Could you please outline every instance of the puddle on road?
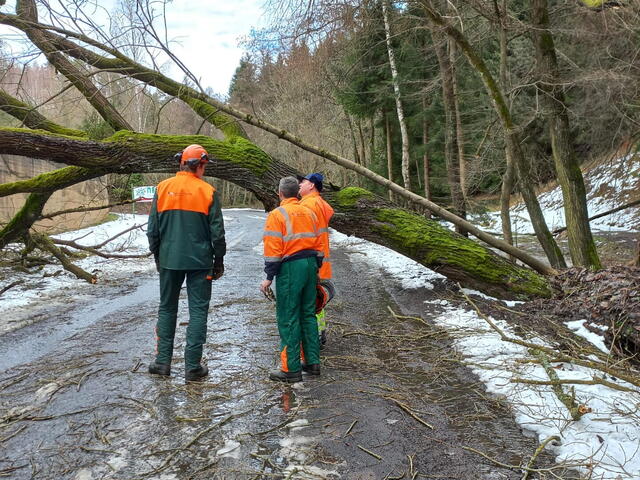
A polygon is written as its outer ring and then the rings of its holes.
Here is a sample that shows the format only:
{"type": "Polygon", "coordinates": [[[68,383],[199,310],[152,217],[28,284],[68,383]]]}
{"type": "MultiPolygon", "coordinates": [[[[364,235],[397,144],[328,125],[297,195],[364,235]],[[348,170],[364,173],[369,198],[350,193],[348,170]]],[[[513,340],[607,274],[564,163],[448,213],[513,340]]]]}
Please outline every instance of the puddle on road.
{"type": "MultiPolygon", "coordinates": [[[[16,364],[0,375],[0,438],[6,438],[0,458],[0,474],[10,471],[13,479],[117,479],[128,478],[201,479],[224,478],[250,479],[263,474],[270,478],[284,477],[297,478],[330,478],[331,473],[305,464],[314,462],[319,429],[306,419],[310,386],[316,379],[290,387],[268,381],[268,366],[276,368],[278,339],[273,305],[258,294],[257,281],[246,281],[252,268],[260,272],[258,257],[255,265],[246,264],[246,270],[231,271],[225,281],[215,285],[205,358],[211,373],[204,383],[185,384],[183,359],[185,326],[177,326],[172,377],[164,378],[147,375],[146,364],[153,356],[153,327],[157,302],[157,279],[126,296],[77,313],[58,335],[43,340],[47,345],[35,356],[41,359],[25,365],[25,359],[34,357],[33,352],[18,354],[11,363],[16,364]],[[9,406],[24,405],[29,407],[11,411],[9,406]],[[216,294],[225,291],[224,298],[216,294]]],[[[186,316],[186,296],[182,291],[179,322],[186,316]]],[[[36,344],[22,330],[30,349],[36,344]]]]}
{"type": "MultiPolygon", "coordinates": [[[[121,293],[111,298],[103,298],[98,304],[94,301],[88,307],[78,311],[63,309],[61,313],[49,315],[42,321],[19,330],[0,336],[0,371],[7,371],[21,364],[34,361],[52,352],[59,347],[60,342],[64,339],[72,336],[124,309],[146,303],[151,299],[157,297],[157,280],[149,279],[128,293],[121,293]]],[[[48,312],[56,311],[49,305],[48,312]]]]}

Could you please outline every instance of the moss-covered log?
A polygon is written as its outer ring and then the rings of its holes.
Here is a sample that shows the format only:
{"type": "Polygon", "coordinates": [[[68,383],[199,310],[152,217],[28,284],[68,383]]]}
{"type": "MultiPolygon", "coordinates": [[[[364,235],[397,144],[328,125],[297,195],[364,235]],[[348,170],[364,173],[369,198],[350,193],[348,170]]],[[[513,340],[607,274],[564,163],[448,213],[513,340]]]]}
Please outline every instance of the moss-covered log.
{"type": "Polygon", "coordinates": [[[51,195],[53,191],[42,193],[33,193],[29,195],[23,206],[14,216],[9,223],[0,230],[0,249],[4,248],[7,244],[17,240],[17,238],[23,236],[31,227],[36,220],[41,216],[44,206],[51,195]]]}
{"type": "Polygon", "coordinates": [[[518,266],[478,243],[462,236],[444,227],[437,222],[399,208],[363,189],[351,187],[323,195],[337,211],[331,226],[344,233],[360,237],[390,248],[453,280],[458,281],[464,285],[501,298],[528,298],[538,296],[550,296],[551,292],[547,279],[529,269],[518,266]]]}
{"type": "MultiPolygon", "coordinates": [[[[190,143],[201,143],[212,156],[207,168],[208,175],[231,181],[255,194],[269,210],[277,204],[276,188],[280,177],[297,173],[291,167],[270,157],[250,142],[238,136],[224,142],[203,136],[153,135],[122,131],[100,142],[30,130],[0,128],[0,153],[19,154],[73,164],[75,169],[97,170],[98,164],[102,173],[159,172],[176,172],[177,166],[173,159],[174,153],[190,143]]],[[[456,281],[490,294],[506,298],[549,295],[549,288],[545,278],[530,270],[516,266],[480,244],[451,232],[437,223],[411,213],[383,200],[364,190],[348,188],[336,193],[326,192],[326,198],[338,212],[332,224],[335,228],[347,234],[353,234],[391,248],[456,281]]],[[[19,182],[23,191],[34,192],[47,191],[51,185],[42,177],[19,182]]],[[[11,184],[0,185],[0,195],[4,192],[16,193],[11,184]]]]}
{"type": "Polygon", "coordinates": [[[203,145],[209,153],[211,160],[207,167],[207,175],[230,181],[252,192],[269,209],[277,204],[276,188],[280,177],[297,173],[291,167],[273,159],[258,147],[246,139],[237,136],[227,140],[218,140],[205,136],[155,135],[121,131],[102,141],[92,141],[75,137],[55,135],[48,132],[24,129],[0,128],[0,153],[45,159],[74,166],[54,172],[37,176],[32,179],[0,185],[0,196],[22,192],[42,192],[50,190],[54,186],[61,188],[70,184],[60,186],[67,174],[76,172],[76,168],[81,167],[84,172],[95,171],[99,175],[107,173],[174,173],[178,167],[173,158],[174,154],[190,144],[195,143],[203,145]]]}

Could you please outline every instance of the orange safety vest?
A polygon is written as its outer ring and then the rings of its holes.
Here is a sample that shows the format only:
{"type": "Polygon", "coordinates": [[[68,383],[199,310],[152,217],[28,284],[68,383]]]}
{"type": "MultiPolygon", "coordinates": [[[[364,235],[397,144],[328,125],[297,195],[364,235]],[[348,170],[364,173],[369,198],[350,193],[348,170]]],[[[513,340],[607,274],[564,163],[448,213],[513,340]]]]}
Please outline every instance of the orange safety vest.
{"type": "Polygon", "coordinates": [[[198,178],[193,172],[179,171],[176,176],[160,182],[157,188],[157,209],[158,213],[171,210],[191,211],[201,213],[205,215],[209,215],[209,210],[213,202],[213,196],[216,191],[214,187],[198,178]]]}
{"type": "Polygon", "coordinates": [[[320,235],[321,242],[324,255],[323,263],[319,271],[319,279],[332,279],[332,267],[330,259],[329,238],[328,224],[334,213],[334,209],[323,199],[319,193],[314,191],[303,197],[300,204],[310,209],[315,213],[318,220],[318,231],[320,235]]]}
{"type": "Polygon", "coordinates": [[[315,214],[309,209],[302,206],[296,198],[287,198],[282,201],[279,207],[270,212],[266,220],[263,239],[264,243],[264,258],[266,264],[283,262],[295,254],[304,250],[314,250],[319,257],[323,256],[322,247],[315,214]]]}

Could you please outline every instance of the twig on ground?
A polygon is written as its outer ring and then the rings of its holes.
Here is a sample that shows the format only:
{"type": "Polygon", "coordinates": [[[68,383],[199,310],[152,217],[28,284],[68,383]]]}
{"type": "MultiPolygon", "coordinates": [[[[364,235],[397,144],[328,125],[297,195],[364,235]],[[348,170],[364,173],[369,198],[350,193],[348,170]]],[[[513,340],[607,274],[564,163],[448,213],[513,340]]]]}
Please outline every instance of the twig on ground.
{"type": "Polygon", "coordinates": [[[538,447],[527,464],[526,469],[523,476],[520,480],[527,480],[530,472],[528,469],[532,468],[535,461],[538,456],[551,441],[560,441],[560,437],[555,435],[549,437],[542,442],[538,447]]]}
{"type": "Polygon", "coordinates": [[[343,438],[347,436],[351,431],[358,421],[359,420],[354,420],[346,431],[343,436],[343,438]]]}
{"type": "Polygon", "coordinates": [[[576,403],[575,395],[575,391],[572,386],[572,394],[570,395],[565,392],[562,386],[562,384],[555,370],[550,366],[549,359],[545,353],[535,349],[530,352],[539,359],[541,364],[551,381],[550,384],[551,388],[556,396],[565,406],[571,415],[572,419],[576,421],[580,419],[585,413],[588,413],[589,409],[583,405],[576,403]]]}
{"type": "Polygon", "coordinates": [[[19,281],[15,281],[6,286],[1,289],[0,290],[0,295],[4,294],[5,292],[14,287],[20,285],[24,283],[24,280],[17,280],[19,281]]]}
{"type": "Polygon", "coordinates": [[[434,427],[422,419],[418,416],[405,404],[399,401],[394,398],[389,396],[383,397],[392,401],[400,408],[408,414],[413,418],[423,425],[433,430],[434,427]]]}
{"type": "Polygon", "coordinates": [[[382,460],[382,457],[379,455],[371,451],[360,445],[357,445],[358,448],[364,452],[370,455],[379,460],[382,460]]]}
{"type": "Polygon", "coordinates": [[[562,385],[567,384],[590,385],[602,385],[612,389],[624,392],[639,393],[638,389],[633,389],[602,379],[604,378],[594,377],[592,380],[566,379],[549,381],[525,379],[523,378],[514,378],[509,381],[512,383],[518,383],[534,385],[562,385]]]}

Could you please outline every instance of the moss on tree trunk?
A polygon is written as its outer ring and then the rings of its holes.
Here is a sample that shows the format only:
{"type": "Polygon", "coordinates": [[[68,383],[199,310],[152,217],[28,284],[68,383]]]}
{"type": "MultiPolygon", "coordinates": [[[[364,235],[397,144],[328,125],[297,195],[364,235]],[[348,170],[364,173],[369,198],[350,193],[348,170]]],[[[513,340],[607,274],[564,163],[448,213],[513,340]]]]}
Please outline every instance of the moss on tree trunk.
{"type": "Polygon", "coordinates": [[[437,222],[396,207],[384,200],[361,188],[349,187],[334,193],[325,193],[325,198],[334,206],[337,214],[332,221],[332,226],[344,233],[360,237],[388,247],[455,281],[502,298],[526,298],[551,295],[551,290],[547,279],[529,269],[518,266],[478,243],[449,230],[437,222]]]}

